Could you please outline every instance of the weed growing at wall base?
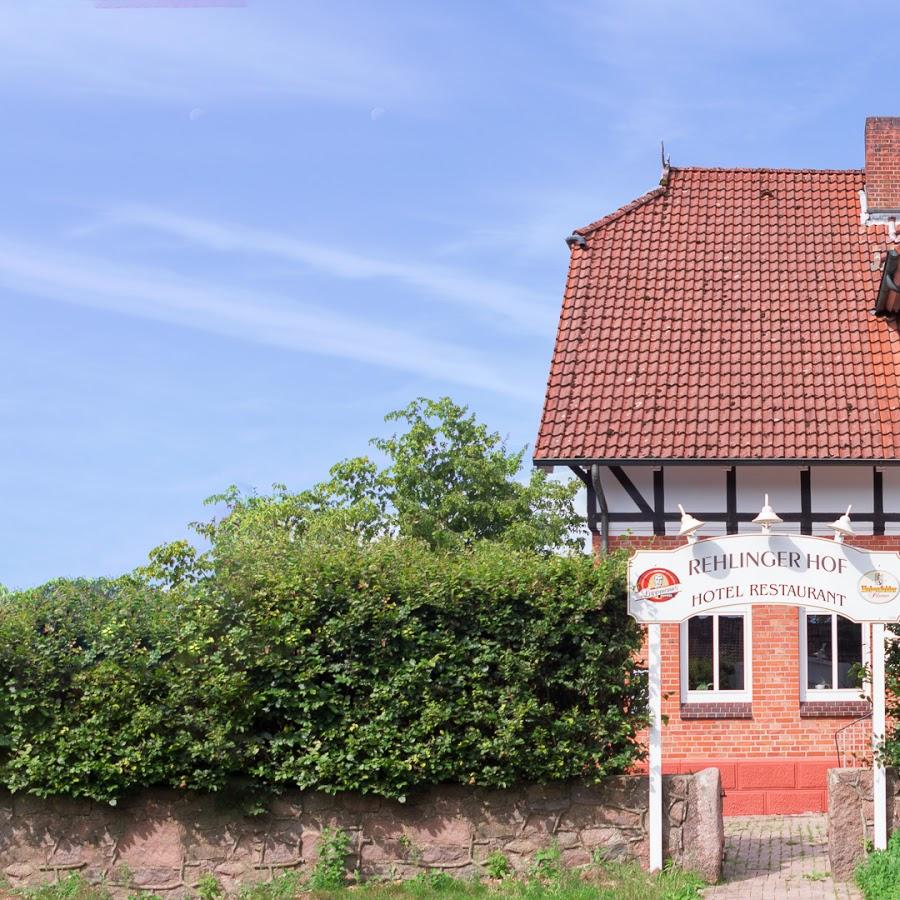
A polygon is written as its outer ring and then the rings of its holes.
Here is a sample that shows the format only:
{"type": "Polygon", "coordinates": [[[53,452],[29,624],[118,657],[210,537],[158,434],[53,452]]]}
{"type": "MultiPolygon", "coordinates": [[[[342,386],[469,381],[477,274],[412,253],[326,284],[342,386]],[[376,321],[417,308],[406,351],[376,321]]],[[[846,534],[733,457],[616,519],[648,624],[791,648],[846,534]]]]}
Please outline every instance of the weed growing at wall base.
{"type": "Polygon", "coordinates": [[[875,851],[869,854],[856,870],[855,879],[866,900],[896,900],[900,894],[900,831],[895,831],[890,837],[887,848],[882,851],[875,851]]]}
{"type": "Polygon", "coordinates": [[[510,861],[502,851],[496,850],[489,854],[484,863],[485,870],[489,877],[493,879],[502,879],[508,877],[513,874],[513,870],[510,861]]]}
{"type": "Polygon", "coordinates": [[[346,872],[346,864],[351,842],[349,835],[340,829],[325,828],[320,836],[317,847],[317,859],[308,883],[310,889],[317,891],[338,889],[344,885],[346,872]]]}
{"type": "MultiPolygon", "coordinates": [[[[507,878],[495,883],[454,877],[446,872],[430,871],[403,882],[369,881],[352,888],[316,889],[314,896],[320,900],[390,900],[394,898],[420,898],[424,900],[455,900],[459,898],[481,898],[485,900],[597,900],[694,900],[701,897],[702,881],[694,875],[672,867],[651,876],[632,863],[607,863],[580,871],[562,870],[552,879],[525,879],[507,878]]],[[[20,895],[31,900],[109,900],[109,894],[100,886],[93,886],[77,873],[44,888],[21,891],[20,895]]],[[[308,895],[313,886],[295,873],[287,873],[271,881],[242,889],[237,896],[239,900],[291,900],[308,895]]]]}

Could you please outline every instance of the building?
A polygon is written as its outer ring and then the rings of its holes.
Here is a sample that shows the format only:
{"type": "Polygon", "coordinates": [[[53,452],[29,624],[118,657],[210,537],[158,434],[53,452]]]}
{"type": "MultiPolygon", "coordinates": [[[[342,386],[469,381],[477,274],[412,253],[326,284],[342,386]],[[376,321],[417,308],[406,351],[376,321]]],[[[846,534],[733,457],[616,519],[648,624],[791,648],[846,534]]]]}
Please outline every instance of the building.
{"type": "MultiPolygon", "coordinates": [[[[569,236],[570,264],[534,459],[536,466],[571,468],[586,485],[589,523],[596,549],[678,544],[679,504],[707,523],[703,536],[749,530],[767,492],[787,531],[831,535],[827,526],[851,505],[857,546],[900,550],[900,290],[894,280],[900,239],[900,118],[869,118],[865,126],[865,169],[841,171],[673,167],[665,163],[658,188],[569,236]]],[[[739,612],[696,617],[681,626],[663,626],[664,764],[666,771],[690,771],[714,763],[722,771],[726,813],[790,813],[825,809],[825,770],[866,753],[870,705],[854,684],[854,667],[868,658],[868,629],[835,615],[807,614],[802,608],[761,606],[739,612]]]]}

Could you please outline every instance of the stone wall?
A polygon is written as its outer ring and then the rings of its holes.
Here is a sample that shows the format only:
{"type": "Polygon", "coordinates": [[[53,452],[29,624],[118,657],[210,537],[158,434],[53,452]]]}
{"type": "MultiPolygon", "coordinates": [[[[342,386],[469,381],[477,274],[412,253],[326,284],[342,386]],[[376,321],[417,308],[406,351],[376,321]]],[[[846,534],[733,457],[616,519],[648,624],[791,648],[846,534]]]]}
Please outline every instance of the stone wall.
{"type": "MultiPolygon", "coordinates": [[[[866,847],[873,839],[873,782],[871,769],[831,769],[828,773],[828,824],[829,854],[834,877],[839,880],[851,880],[856,865],[865,857],[866,847]]],[[[900,825],[900,778],[896,769],[887,768],[887,828],[889,834],[900,825]]]]}
{"type": "MultiPolygon", "coordinates": [[[[173,898],[190,893],[202,875],[212,873],[229,893],[242,884],[268,879],[290,869],[308,871],[315,862],[319,838],[324,828],[341,828],[353,838],[347,867],[365,877],[409,877],[426,868],[444,870],[460,876],[484,872],[481,864],[492,851],[502,851],[518,872],[528,868],[535,851],[557,842],[566,865],[587,865],[595,854],[612,859],[647,859],[647,778],[640,776],[617,776],[598,786],[575,784],[496,791],[447,786],[421,793],[404,804],[350,794],[331,796],[313,792],[289,792],[271,804],[268,814],[250,817],[226,806],[223,798],[154,790],[112,806],[89,802],[0,794],[0,871],[14,888],[55,880],[76,871],[93,881],[104,879],[119,897],[142,889],[173,898]]],[[[710,768],[694,775],[667,775],[664,781],[666,855],[715,882],[721,873],[723,838],[719,772],[710,768]]]]}

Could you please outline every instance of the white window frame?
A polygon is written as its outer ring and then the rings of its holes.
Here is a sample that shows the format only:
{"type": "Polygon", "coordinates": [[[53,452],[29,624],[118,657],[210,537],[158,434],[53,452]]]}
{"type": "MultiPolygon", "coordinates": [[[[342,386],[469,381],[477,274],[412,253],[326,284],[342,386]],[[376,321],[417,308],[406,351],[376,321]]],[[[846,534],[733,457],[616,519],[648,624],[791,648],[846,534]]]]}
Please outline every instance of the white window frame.
{"type": "MultiPolygon", "coordinates": [[[[832,684],[836,684],[837,664],[837,614],[824,612],[820,610],[801,607],[799,619],[800,627],[799,643],[800,661],[800,702],[843,702],[861,700],[863,695],[869,696],[869,686],[868,682],[857,688],[838,688],[822,689],[808,688],[807,614],[821,616],[830,615],[832,620],[831,634],[832,638],[832,684]]],[[[862,664],[868,667],[871,663],[870,625],[863,624],[861,628],[862,636],[862,664]]]]}
{"type": "Polygon", "coordinates": [[[714,678],[718,678],[718,651],[719,639],[718,616],[742,616],[744,620],[744,688],[740,690],[716,690],[700,691],[688,689],[688,627],[689,619],[680,623],[679,659],[680,667],[681,703],[722,703],[734,702],[739,703],[752,702],[752,606],[730,608],[722,608],[708,614],[714,618],[713,637],[713,666],[714,678]]]}

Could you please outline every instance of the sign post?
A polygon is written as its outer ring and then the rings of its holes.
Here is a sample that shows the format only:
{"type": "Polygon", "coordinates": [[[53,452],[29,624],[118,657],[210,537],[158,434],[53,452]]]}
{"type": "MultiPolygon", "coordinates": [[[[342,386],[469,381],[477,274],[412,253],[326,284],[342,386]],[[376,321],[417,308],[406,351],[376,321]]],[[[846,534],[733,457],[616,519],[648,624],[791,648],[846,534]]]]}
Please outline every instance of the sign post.
{"type": "Polygon", "coordinates": [[[877,850],[887,847],[885,771],[878,752],[885,733],[885,624],[900,621],[900,553],[863,550],[836,540],[804,535],[773,534],[765,530],[762,534],[732,535],[690,542],[673,550],[638,550],[632,555],[628,570],[628,613],[639,622],[648,626],[650,731],[649,736],[649,794],[650,870],[662,869],[662,745],[660,624],[679,623],[694,615],[755,604],[799,606],[840,615],[862,624],[873,624],[872,654],[874,845],[877,850]]]}
{"type": "Polygon", "coordinates": [[[663,865],[662,850],[662,764],[661,657],[661,637],[659,624],[649,624],[648,629],[649,659],[649,702],[650,708],[649,757],[649,791],[650,871],[661,870],[663,865]]]}
{"type": "Polygon", "coordinates": [[[874,849],[885,849],[887,845],[886,800],[886,774],[879,748],[885,734],[885,631],[884,624],[877,623],[872,626],[872,697],[873,703],[872,726],[873,764],[874,849]]]}

